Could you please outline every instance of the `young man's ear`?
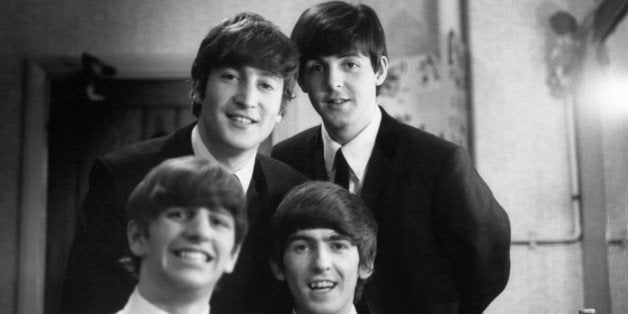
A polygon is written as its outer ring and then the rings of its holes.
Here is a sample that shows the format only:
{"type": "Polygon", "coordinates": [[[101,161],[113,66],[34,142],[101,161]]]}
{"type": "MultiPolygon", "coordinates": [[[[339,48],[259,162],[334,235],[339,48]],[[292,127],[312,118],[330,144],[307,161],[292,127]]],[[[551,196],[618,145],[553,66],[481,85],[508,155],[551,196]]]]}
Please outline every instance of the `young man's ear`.
{"type": "Polygon", "coordinates": [[[129,245],[130,250],[135,256],[142,257],[146,255],[147,245],[147,241],[146,237],[143,232],[139,226],[134,220],[130,220],[127,226],[127,237],[129,245]]]}
{"type": "Polygon", "coordinates": [[[376,81],[376,86],[380,86],[385,80],[387,76],[388,65],[388,59],[386,56],[382,56],[379,61],[377,69],[375,73],[376,81]]]}
{"type": "Polygon", "coordinates": [[[367,279],[372,275],[373,271],[373,265],[366,265],[364,266],[360,265],[358,271],[358,275],[360,279],[365,280],[367,279]]]}
{"type": "Polygon", "coordinates": [[[232,273],[234,269],[238,259],[240,252],[241,248],[241,244],[239,244],[231,254],[230,258],[225,266],[225,268],[224,272],[227,273],[232,273]]]}
{"type": "Polygon", "coordinates": [[[276,279],[280,281],[284,281],[286,280],[284,272],[282,270],[276,262],[272,260],[270,260],[269,263],[272,271],[276,279]]]}
{"type": "Polygon", "coordinates": [[[200,96],[198,91],[199,89],[199,84],[201,84],[197,81],[196,80],[193,84],[193,87],[191,95],[192,99],[193,102],[200,103],[202,100],[200,96]]]}

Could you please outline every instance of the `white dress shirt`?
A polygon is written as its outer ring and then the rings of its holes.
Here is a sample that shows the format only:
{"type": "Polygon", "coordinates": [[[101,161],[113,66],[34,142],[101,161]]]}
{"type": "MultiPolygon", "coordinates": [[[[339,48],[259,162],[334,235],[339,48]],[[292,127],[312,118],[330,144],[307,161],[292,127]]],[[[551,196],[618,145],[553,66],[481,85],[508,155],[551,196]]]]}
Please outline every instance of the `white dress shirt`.
{"type": "MultiPolygon", "coordinates": [[[[134,290],[130,296],[124,308],[115,314],[172,314],[157,307],[144,298],[139,292],[137,285],[134,290]]],[[[210,314],[210,309],[209,302],[207,302],[207,307],[201,310],[198,314],[210,314]]]]}
{"type": "MultiPolygon", "coordinates": [[[[215,158],[209,151],[201,139],[200,134],[198,128],[198,124],[193,129],[191,135],[191,139],[193,151],[195,156],[208,159],[212,161],[217,162],[215,158]]],[[[250,183],[252,179],[255,163],[255,159],[256,155],[254,154],[252,158],[241,168],[235,171],[234,173],[239,180],[243,190],[246,195],[250,183]]]]}
{"type": "Polygon", "coordinates": [[[322,124],[321,130],[323,142],[325,165],[328,177],[333,181],[335,175],[334,160],[337,150],[341,148],[344,156],[350,169],[349,178],[349,191],[357,195],[361,194],[368,163],[372,153],[380,126],[382,115],[379,107],[376,107],[375,112],[370,122],[354,139],[342,146],[331,138],[322,124]]]}
{"type": "MultiPolygon", "coordinates": [[[[357,311],[354,305],[352,305],[352,307],[348,314],[357,314],[357,311]]],[[[293,314],[297,314],[296,310],[294,308],[292,312],[293,314]]]]}

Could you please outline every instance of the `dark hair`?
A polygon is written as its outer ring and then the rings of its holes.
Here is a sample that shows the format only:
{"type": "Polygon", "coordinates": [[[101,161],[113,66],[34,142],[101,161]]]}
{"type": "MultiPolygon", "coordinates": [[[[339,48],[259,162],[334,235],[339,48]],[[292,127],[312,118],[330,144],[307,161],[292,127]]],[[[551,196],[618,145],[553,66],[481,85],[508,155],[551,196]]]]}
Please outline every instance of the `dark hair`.
{"type": "Polygon", "coordinates": [[[127,203],[127,212],[130,220],[134,220],[145,236],[149,237],[148,230],[149,224],[157,219],[160,214],[167,209],[173,207],[199,208],[204,207],[211,210],[220,207],[228,211],[233,217],[235,224],[235,237],[234,252],[247,234],[248,224],[246,209],[246,199],[240,184],[231,174],[216,163],[205,159],[192,156],[187,156],[167,160],[151,170],[132,192],[127,203]]]}
{"type": "MultiPolygon", "coordinates": [[[[342,235],[347,236],[358,249],[360,259],[359,266],[363,269],[373,270],[376,253],[376,247],[377,225],[372,214],[361,199],[340,186],[329,182],[311,181],[300,185],[292,189],[285,197],[278,207],[271,223],[272,250],[270,259],[283,269],[283,256],[290,237],[300,230],[320,228],[330,228],[342,235]]],[[[359,278],[356,288],[354,300],[359,300],[365,281],[359,278]]]]}
{"type": "MultiPolygon", "coordinates": [[[[192,66],[191,73],[193,84],[193,91],[197,93],[202,100],[205,96],[205,89],[209,74],[212,70],[222,66],[250,66],[270,72],[283,78],[283,93],[280,110],[284,115],[288,101],[295,97],[294,90],[298,67],[298,51],[296,45],[272,23],[257,14],[245,12],[224,20],[218,25],[211,29],[200,45],[198,52],[192,66]]],[[[198,117],[201,109],[201,103],[193,102],[193,114],[198,117]]]]}
{"type": "MultiPolygon", "coordinates": [[[[306,62],[321,56],[330,56],[353,52],[359,52],[368,57],[375,72],[379,69],[379,62],[382,56],[387,56],[387,50],[384,32],[377,15],[371,7],[363,4],[351,4],[340,1],[331,1],[318,4],[305,10],[298,20],[292,32],[291,37],[297,45],[301,54],[300,65],[300,73],[304,73],[303,68],[306,62]]],[[[298,82],[303,85],[301,75],[298,82]]]]}

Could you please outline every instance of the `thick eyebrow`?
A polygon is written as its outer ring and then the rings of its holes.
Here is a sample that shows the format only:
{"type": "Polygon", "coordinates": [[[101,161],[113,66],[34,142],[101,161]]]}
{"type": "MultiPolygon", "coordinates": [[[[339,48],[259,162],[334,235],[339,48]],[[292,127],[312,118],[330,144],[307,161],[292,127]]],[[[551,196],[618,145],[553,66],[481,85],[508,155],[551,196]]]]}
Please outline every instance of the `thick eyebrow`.
{"type": "MultiPolygon", "coordinates": [[[[349,57],[358,57],[360,56],[360,52],[356,51],[347,51],[349,52],[345,52],[335,55],[330,55],[336,57],[339,59],[349,57]]],[[[324,62],[323,58],[327,57],[331,57],[329,56],[317,56],[306,60],[305,63],[310,62],[324,62]]]]}
{"type": "Polygon", "coordinates": [[[225,65],[215,68],[225,70],[229,69],[237,72],[241,73],[245,71],[245,67],[250,67],[259,71],[260,75],[261,76],[267,78],[279,80],[282,80],[283,78],[282,76],[269,70],[266,70],[247,65],[225,65]]]}
{"type": "Polygon", "coordinates": [[[335,241],[346,241],[353,242],[349,237],[344,235],[337,234],[326,238],[326,242],[335,241]]]}
{"type": "Polygon", "coordinates": [[[260,70],[261,77],[262,76],[268,78],[280,80],[284,78],[283,77],[277,74],[267,70],[260,70]]]}
{"type": "Polygon", "coordinates": [[[290,236],[287,241],[289,243],[297,241],[302,241],[311,242],[315,240],[312,237],[301,235],[294,234],[290,236]]]}
{"type": "MultiPolygon", "coordinates": [[[[299,234],[294,234],[289,237],[287,242],[289,243],[297,241],[314,242],[316,241],[313,237],[305,235],[299,234]]],[[[349,237],[344,235],[338,234],[333,234],[333,235],[323,238],[323,242],[342,241],[348,241],[353,243],[349,237]]]]}
{"type": "Polygon", "coordinates": [[[350,51],[338,55],[338,58],[353,57],[357,57],[361,54],[356,51],[350,51]]]}

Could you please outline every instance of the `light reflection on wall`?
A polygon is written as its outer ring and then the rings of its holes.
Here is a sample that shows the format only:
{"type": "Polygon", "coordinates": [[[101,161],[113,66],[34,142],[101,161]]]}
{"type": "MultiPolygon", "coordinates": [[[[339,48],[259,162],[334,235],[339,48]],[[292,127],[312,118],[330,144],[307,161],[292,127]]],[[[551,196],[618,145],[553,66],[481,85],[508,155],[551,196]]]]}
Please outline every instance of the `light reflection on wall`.
{"type": "Polygon", "coordinates": [[[595,88],[601,110],[605,113],[611,115],[626,115],[628,118],[628,77],[612,77],[609,79],[599,82],[595,88]]]}

